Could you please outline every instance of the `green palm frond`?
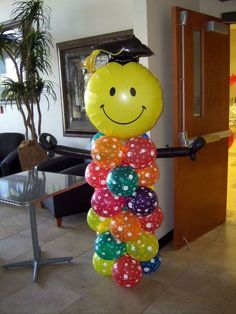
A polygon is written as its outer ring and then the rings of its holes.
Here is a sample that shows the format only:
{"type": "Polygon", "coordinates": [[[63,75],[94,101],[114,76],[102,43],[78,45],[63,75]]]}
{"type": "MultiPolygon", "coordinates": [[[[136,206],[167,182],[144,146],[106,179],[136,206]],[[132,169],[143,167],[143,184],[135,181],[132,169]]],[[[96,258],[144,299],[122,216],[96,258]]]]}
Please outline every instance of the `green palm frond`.
{"type": "MultiPolygon", "coordinates": [[[[40,100],[43,95],[46,99],[49,106],[49,96],[54,100],[57,98],[53,88],[53,83],[47,80],[42,80],[41,75],[50,75],[52,70],[51,67],[51,59],[50,50],[53,46],[52,42],[52,38],[49,32],[50,28],[50,8],[44,5],[44,0],[29,0],[27,1],[18,1],[14,3],[15,8],[12,11],[11,20],[13,27],[6,29],[4,25],[0,25],[0,59],[4,59],[7,55],[11,59],[15,67],[17,77],[16,81],[8,78],[0,83],[2,89],[1,98],[5,98],[6,102],[11,104],[16,103],[23,117],[26,129],[31,131],[32,138],[35,140],[35,135],[34,104],[40,117],[41,115],[40,100]],[[28,112],[27,119],[23,109],[24,107],[28,112]]],[[[40,126],[37,131],[40,132],[41,128],[40,126]]]]}

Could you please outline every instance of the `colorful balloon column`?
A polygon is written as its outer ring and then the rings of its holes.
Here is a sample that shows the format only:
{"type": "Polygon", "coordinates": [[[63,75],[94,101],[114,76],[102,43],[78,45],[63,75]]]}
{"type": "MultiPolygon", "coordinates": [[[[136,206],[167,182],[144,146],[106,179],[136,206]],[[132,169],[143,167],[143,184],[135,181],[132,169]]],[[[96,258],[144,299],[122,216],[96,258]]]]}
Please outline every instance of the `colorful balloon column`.
{"type": "Polygon", "coordinates": [[[158,202],[158,198],[152,186],[158,181],[160,173],[156,161],[157,153],[156,146],[144,133],[152,128],[161,114],[162,108],[162,94],[160,85],[156,77],[147,69],[135,61],[122,65],[113,61],[99,68],[91,77],[88,83],[85,95],[86,111],[91,121],[100,132],[93,137],[91,153],[93,161],[88,165],[85,175],[87,182],[96,189],[91,200],[91,208],[88,213],[87,218],[88,224],[97,234],[94,247],[95,251],[92,262],[95,270],[100,274],[107,276],[111,275],[117,284],[126,287],[132,287],[139,283],[143,275],[154,272],[159,268],[161,261],[158,241],[155,235],[156,229],[162,224],[163,214],[158,202]]]}

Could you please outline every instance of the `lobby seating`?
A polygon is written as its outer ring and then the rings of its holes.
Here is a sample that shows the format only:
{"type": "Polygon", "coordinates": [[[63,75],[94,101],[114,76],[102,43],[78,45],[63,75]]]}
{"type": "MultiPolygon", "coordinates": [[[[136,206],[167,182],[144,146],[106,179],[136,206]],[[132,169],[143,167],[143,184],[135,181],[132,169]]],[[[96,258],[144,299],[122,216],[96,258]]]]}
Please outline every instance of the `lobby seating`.
{"type": "Polygon", "coordinates": [[[11,132],[7,132],[5,133],[0,133],[0,177],[1,177],[13,174],[21,171],[21,167],[20,162],[18,155],[17,148],[20,144],[21,142],[25,140],[25,138],[24,134],[20,133],[11,132]]]}
{"type": "MultiPolygon", "coordinates": [[[[62,217],[72,215],[84,212],[86,212],[90,209],[91,205],[90,201],[94,190],[88,183],[80,186],[53,197],[49,197],[43,201],[43,207],[48,209],[54,216],[56,219],[58,228],[62,226],[62,217]]],[[[51,172],[68,174],[80,176],[84,176],[86,167],[91,160],[87,159],[77,158],[66,156],[57,156],[47,160],[41,164],[36,167],[37,170],[51,172]]]]}

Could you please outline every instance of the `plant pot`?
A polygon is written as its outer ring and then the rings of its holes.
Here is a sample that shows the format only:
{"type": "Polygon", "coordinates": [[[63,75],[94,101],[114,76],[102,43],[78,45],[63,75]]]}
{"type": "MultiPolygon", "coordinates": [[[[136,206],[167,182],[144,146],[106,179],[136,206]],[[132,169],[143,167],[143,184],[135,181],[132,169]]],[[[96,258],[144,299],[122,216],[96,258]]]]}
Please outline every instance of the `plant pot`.
{"type": "Polygon", "coordinates": [[[18,148],[18,153],[20,161],[22,171],[31,170],[35,168],[35,166],[39,165],[40,164],[47,159],[48,159],[47,152],[37,143],[30,141],[23,141],[18,148]]]}

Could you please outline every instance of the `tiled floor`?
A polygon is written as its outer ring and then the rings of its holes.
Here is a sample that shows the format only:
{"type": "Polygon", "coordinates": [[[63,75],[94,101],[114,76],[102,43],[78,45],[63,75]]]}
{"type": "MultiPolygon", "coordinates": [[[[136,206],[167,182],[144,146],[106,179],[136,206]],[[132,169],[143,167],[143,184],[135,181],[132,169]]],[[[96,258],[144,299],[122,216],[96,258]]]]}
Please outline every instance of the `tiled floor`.
{"type": "MultiPolygon", "coordinates": [[[[231,314],[236,313],[236,216],[233,212],[232,205],[229,200],[229,221],[193,242],[189,251],[185,248],[175,251],[171,248],[171,244],[161,249],[162,265],[155,274],[143,276],[141,283],[135,287],[130,289],[118,287],[110,277],[103,277],[96,273],[91,264],[93,252],[92,246],[96,235],[88,228],[85,215],[73,216],[64,218],[64,228],[56,228],[55,222],[47,211],[42,209],[38,209],[38,228],[43,255],[49,257],[72,255],[75,257],[71,264],[65,264],[46,266],[40,269],[39,280],[35,283],[31,281],[32,277],[31,269],[24,269],[6,270],[0,267],[0,314],[14,314],[18,313],[27,314],[54,314],[58,313],[69,314],[88,313],[111,314],[125,313],[136,314],[216,314],[220,313],[231,314]]],[[[26,259],[31,258],[31,241],[27,214],[23,209],[1,206],[0,215],[0,265],[10,261],[26,259]]],[[[236,188],[236,184],[231,180],[231,193],[236,188]]],[[[230,156],[236,155],[231,147],[230,156]]],[[[231,159],[233,166],[236,170],[236,162],[231,159]]],[[[230,199],[236,204],[232,194],[230,199]]]]}

